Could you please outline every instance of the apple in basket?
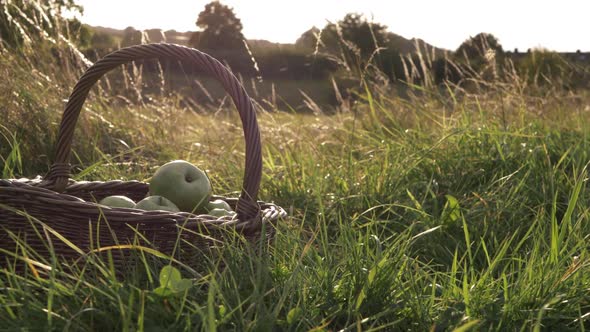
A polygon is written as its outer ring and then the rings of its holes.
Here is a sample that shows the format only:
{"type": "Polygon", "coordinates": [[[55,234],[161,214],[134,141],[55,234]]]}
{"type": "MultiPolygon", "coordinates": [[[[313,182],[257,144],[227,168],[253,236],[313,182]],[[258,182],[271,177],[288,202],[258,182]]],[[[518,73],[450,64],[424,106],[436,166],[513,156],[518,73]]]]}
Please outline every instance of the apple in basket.
{"type": "Polygon", "coordinates": [[[136,209],[147,210],[161,210],[173,212],[180,212],[179,208],[172,202],[164,197],[160,196],[148,196],[137,203],[135,206],[136,209]]]}
{"type": "Polygon", "coordinates": [[[102,199],[99,203],[99,204],[111,207],[124,208],[134,208],[135,206],[135,202],[129,198],[125,196],[119,195],[114,195],[112,196],[108,196],[102,199]]]}
{"type": "Polygon", "coordinates": [[[236,215],[237,214],[233,211],[229,211],[222,208],[215,208],[208,211],[208,215],[214,216],[217,217],[223,217],[228,216],[232,217],[236,215]]]}
{"type": "Polygon", "coordinates": [[[229,204],[225,201],[220,199],[218,199],[208,202],[204,209],[206,209],[208,214],[212,216],[219,217],[229,216],[232,217],[237,214],[231,209],[231,208],[229,204]]]}
{"type": "Polygon", "coordinates": [[[229,204],[225,201],[221,199],[215,199],[217,200],[209,201],[207,204],[205,208],[208,212],[214,209],[222,209],[228,211],[233,211],[229,204]]]}
{"type": "Polygon", "coordinates": [[[162,196],[173,202],[181,211],[188,212],[195,212],[203,209],[208,202],[212,192],[211,184],[206,174],[201,170],[189,162],[182,160],[175,160],[161,166],[154,174],[149,184],[149,191],[150,195],[162,196]]]}

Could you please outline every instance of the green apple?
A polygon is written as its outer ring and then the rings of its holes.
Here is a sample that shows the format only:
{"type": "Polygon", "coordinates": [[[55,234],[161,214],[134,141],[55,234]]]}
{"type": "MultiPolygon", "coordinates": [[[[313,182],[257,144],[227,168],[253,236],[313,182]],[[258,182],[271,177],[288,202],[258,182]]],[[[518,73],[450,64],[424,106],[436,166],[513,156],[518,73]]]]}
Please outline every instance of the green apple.
{"type": "Polygon", "coordinates": [[[180,212],[179,208],[172,202],[164,197],[160,196],[149,196],[138,202],[135,206],[136,209],[147,210],[163,210],[173,212],[180,212]]]}
{"type": "Polygon", "coordinates": [[[217,200],[209,201],[206,206],[207,207],[205,207],[207,211],[210,211],[214,209],[223,209],[227,211],[233,211],[229,204],[225,201],[220,199],[215,199],[217,200]]]}
{"type": "Polygon", "coordinates": [[[99,203],[99,204],[104,205],[111,207],[129,208],[133,208],[135,206],[135,202],[129,198],[125,196],[119,195],[112,195],[114,196],[109,196],[102,199],[99,203]]]}
{"type": "Polygon", "coordinates": [[[177,160],[165,164],[156,171],[150,182],[149,187],[150,195],[157,195],[165,197],[174,203],[181,211],[188,212],[194,212],[200,210],[205,207],[211,195],[212,190],[210,182],[206,174],[201,170],[189,162],[181,160],[177,160]]]}
{"type": "Polygon", "coordinates": [[[214,208],[208,212],[209,215],[217,217],[221,217],[228,216],[232,217],[237,214],[235,212],[226,210],[222,208],[214,208]]]}

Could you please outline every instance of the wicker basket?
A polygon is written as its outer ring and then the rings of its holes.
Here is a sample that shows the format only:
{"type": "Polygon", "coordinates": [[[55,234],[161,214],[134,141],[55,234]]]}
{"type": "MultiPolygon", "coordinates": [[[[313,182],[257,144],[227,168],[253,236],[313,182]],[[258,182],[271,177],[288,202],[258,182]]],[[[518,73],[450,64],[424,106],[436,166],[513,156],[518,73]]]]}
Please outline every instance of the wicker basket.
{"type": "Polygon", "coordinates": [[[126,261],[125,249],[107,250],[114,247],[148,246],[168,255],[180,256],[195,253],[195,249],[206,249],[223,242],[223,235],[228,230],[236,230],[249,240],[259,239],[264,228],[268,237],[272,237],[274,227],[262,227],[287,215],[282,208],[272,204],[256,201],[260,183],[262,167],[260,137],[255,111],[249,97],[243,87],[232,73],[218,61],[206,54],[194,49],[171,44],[146,44],[121,49],[104,57],[86,71],[75,86],[64,111],[59,131],[55,161],[45,178],[27,179],[0,179],[0,264],[18,261],[12,253],[36,252],[40,256],[48,257],[51,251],[62,257],[77,259],[102,248],[112,253],[116,265],[126,261]],[[216,218],[212,216],[121,208],[110,208],[93,203],[109,195],[125,195],[135,200],[144,198],[148,191],[148,183],[134,181],[78,182],[71,180],[69,159],[74,130],[79,114],[91,87],[107,72],[120,65],[136,60],[153,58],[177,60],[185,64],[194,65],[218,80],[233,100],[239,112],[245,136],[246,155],[243,188],[239,198],[225,198],[216,196],[212,199],[223,199],[236,209],[237,217],[216,218]]]}

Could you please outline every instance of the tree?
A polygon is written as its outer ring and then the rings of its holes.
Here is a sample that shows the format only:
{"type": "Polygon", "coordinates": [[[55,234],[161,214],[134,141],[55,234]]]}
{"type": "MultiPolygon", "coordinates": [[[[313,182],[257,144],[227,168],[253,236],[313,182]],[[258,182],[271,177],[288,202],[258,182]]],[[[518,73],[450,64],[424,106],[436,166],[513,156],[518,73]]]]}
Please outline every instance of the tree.
{"type": "Polygon", "coordinates": [[[486,80],[496,80],[502,68],[500,65],[504,56],[504,52],[502,47],[497,38],[491,34],[487,33],[480,33],[475,36],[470,38],[463,42],[455,52],[453,58],[453,62],[455,62],[457,71],[453,75],[454,79],[472,78],[475,77],[486,80]],[[456,75],[457,72],[461,75],[456,75]]]}
{"type": "Polygon", "coordinates": [[[91,44],[93,49],[106,50],[112,51],[117,45],[117,43],[113,35],[105,32],[94,32],[91,39],[91,44]]]}
{"type": "Polygon", "coordinates": [[[123,34],[123,38],[121,42],[121,46],[124,47],[135,45],[142,44],[143,36],[141,31],[137,30],[132,27],[128,27],[124,30],[123,34]]]}
{"type": "Polygon", "coordinates": [[[301,48],[315,50],[317,46],[321,46],[318,44],[318,40],[321,41],[321,30],[315,26],[305,32],[296,40],[295,45],[301,48]]]}
{"type": "Polygon", "coordinates": [[[377,48],[382,47],[388,42],[387,31],[387,26],[377,23],[370,22],[362,15],[354,13],[349,13],[340,21],[338,23],[342,32],[343,39],[351,42],[358,47],[363,57],[371,56],[372,54],[377,48]]]}
{"type": "Polygon", "coordinates": [[[218,1],[213,1],[205,6],[205,8],[199,15],[196,24],[202,30],[198,38],[194,38],[193,42],[199,43],[196,45],[191,45],[201,49],[214,50],[235,50],[243,48],[243,43],[244,37],[242,33],[242,24],[239,18],[237,18],[232,8],[222,4],[218,1]]]}
{"type": "Polygon", "coordinates": [[[385,25],[367,20],[363,15],[355,13],[349,13],[336,23],[329,23],[321,30],[314,27],[303,33],[295,44],[303,49],[318,51],[339,65],[343,66],[348,72],[360,74],[365,73],[369,70],[376,70],[392,79],[398,78],[401,71],[401,62],[397,48],[389,46],[389,34],[385,25]]]}
{"type": "Polygon", "coordinates": [[[69,39],[75,43],[79,48],[86,49],[90,47],[92,38],[92,32],[90,28],[86,25],[82,24],[78,19],[74,18],[67,21],[66,25],[65,25],[63,30],[66,30],[62,33],[70,38],[69,39]]]}
{"type": "Polygon", "coordinates": [[[386,46],[388,42],[388,37],[387,26],[381,24],[368,21],[363,15],[355,13],[349,13],[341,20],[336,23],[329,23],[321,30],[315,27],[303,33],[296,43],[299,46],[315,49],[318,45],[320,50],[331,52],[338,51],[343,47],[365,59],[371,56],[377,48],[386,46]]]}
{"type": "Polygon", "coordinates": [[[462,43],[456,51],[457,57],[463,57],[469,60],[474,59],[485,57],[489,51],[494,51],[495,54],[499,55],[503,54],[503,49],[497,38],[491,34],[487,33],[478,33],[475,37],[471,37],[462,43]]]}
{"type": "Polygon", "coordinates": [[[570,79],[573,73],[572,66],[568,63],[566,59],[556,52],[554,52],[544,49],[533,49],[532,51],[519,61],[517,63],[517,69],[526,80],[533,86],[537,86],[564,84],[565,85],[575,83],[575,80],[570,79]]]}
{"type": "MultiPolygon", "coordinates": [[[[387,26],[381,24],[368,21],[363,15],[355,13],[349,13],[336,23],[329,23],[321,30],[314,27],[303,33],[296,43],[296,45],[303,48],[316,50],[326,54],[332,59],[349,70],[358,71],[365,71],[369,64],[374,65],[382,71],[385,69],[387,76],[391,77],[395,76],[394,71],[392,67],[395,60],[385,59],[375,51],[382,48],[386,48],[389,41],[387,29],[387,26]]],[[[387,57],[391,56],[398,57],[398,50],[389,48],[387,54],[383,53],[387,57]]]]}

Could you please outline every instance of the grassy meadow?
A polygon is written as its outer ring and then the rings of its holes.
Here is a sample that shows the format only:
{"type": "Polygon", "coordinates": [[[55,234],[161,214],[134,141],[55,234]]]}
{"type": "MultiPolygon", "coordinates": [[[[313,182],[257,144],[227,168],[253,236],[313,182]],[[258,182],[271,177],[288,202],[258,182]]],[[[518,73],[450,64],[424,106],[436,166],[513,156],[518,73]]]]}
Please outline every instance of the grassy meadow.
{"type": "MultiPolygon", "coordinates": [[[[281,205],[290,216],[276,225],[275,242],[261,250],[236,241],[228,243],[215,258],[203,256],[203,265],[197,270],[180,262],[171,262],[190,283],[182,291],[164,295],[157,291],[164,259],[152,264],[153,252],[143,253],[143,263],[132,273],[120,275],[106,261],[92,260],[76,269],[53,256],[29,265],[23,273],[15,273],[13,264],[2,262],[0,273],[0,330],[16,331],[518,331],[555,331],[584,330],[590,326],[590,258],[587,246],[590,229],[590,195],[587,187],[590,140],[590,96],[587,91],[566,91],[558,85],[530,86],[516,77],[485,82],[485,88],[469,90],[450,84],[434,88],[408,84],[402,97],[397,88],[366,77],[357,84],[353,100],[339,99],[339,106],[324,113],[320,107],[306,113],[260,105],[258,116],[263,146],[263,175],[259,199],[281,205]]],[[[163,85],[161,93],[135,100],[126,93],[111,90],[108,76],[94,88],[78,123],[72,158],[75,180],[148,180],[156,167],[172,159],[187,159],[208,172],[216,194],[235,196],[241,185],[244,159],[243,138],[238,116],[230,104],[205,106],[197,113],[163,85]]],[[[41,47],[18,54],[2,48],[0,59],[0,169],[3,179],[43,175],[50,166],[64,101],[85,66],[68,45],[61,45],[57,53],[41,47]]],[[[131,77],[126,90],[133,90],[140,77],[131,77]]]]}

